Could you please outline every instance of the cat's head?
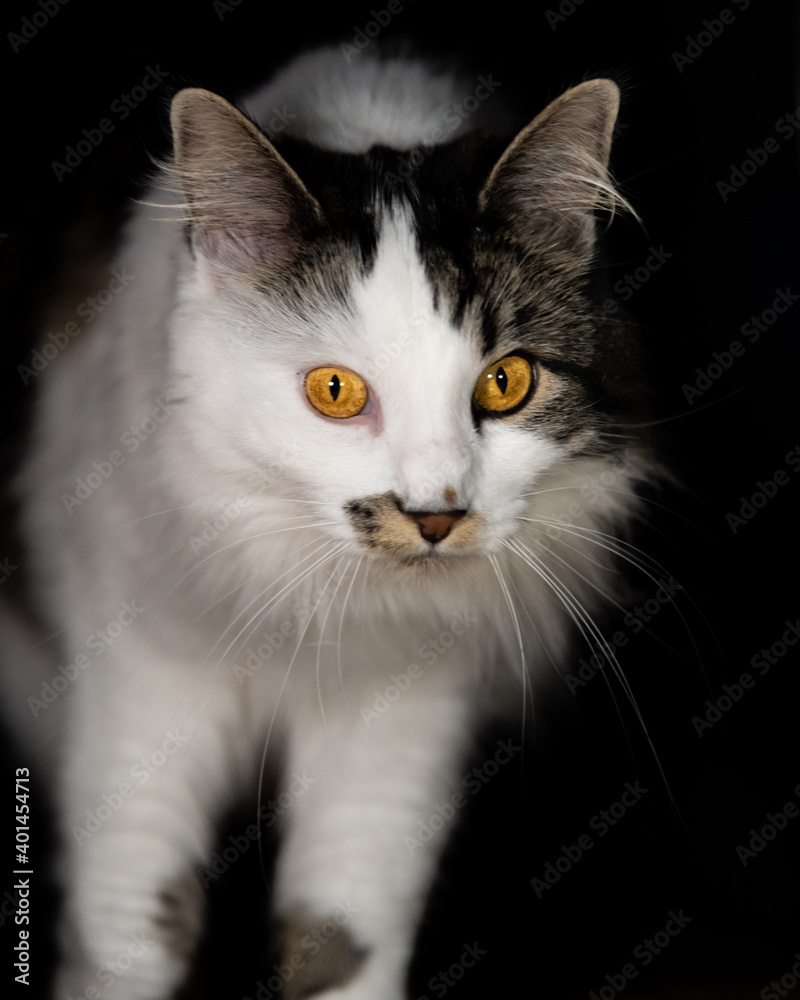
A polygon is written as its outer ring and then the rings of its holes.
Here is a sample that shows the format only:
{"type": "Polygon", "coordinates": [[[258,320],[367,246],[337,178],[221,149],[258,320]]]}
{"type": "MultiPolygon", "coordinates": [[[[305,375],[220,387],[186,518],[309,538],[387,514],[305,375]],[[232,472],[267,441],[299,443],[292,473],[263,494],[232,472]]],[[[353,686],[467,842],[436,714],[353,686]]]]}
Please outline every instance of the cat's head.
{"type": "Polygon", "coordinates": [[[589,482],[614,467],[615,487],[597,499],[595,513],[608,519],[627,506],[630,486],[639,473],[637,443],[627,425],[637,416],[641,391],[631,334],[622,322],[597,323],[594,281],[597,217],[620,203],[606,170],[619,96],[613,82],[593,79],[574,88],[552,103],[508,145],[467,136],[410,153],[377,146],[363,155],[327,152],[290,137],[277,148],[247,118],[222,99],[201,89],[178,93],[172,111],[176,171],[188,210],[186,228],[190,257],[177,324],[174,367],[194,415],[198,447],[230,493],[245,483],[258,487],[260,469],[280,470],[264,479],[264,494],[310,503],[309,518],[337,542],[406,565],[428,565],[498,551],[561,520],[589,482]]]}

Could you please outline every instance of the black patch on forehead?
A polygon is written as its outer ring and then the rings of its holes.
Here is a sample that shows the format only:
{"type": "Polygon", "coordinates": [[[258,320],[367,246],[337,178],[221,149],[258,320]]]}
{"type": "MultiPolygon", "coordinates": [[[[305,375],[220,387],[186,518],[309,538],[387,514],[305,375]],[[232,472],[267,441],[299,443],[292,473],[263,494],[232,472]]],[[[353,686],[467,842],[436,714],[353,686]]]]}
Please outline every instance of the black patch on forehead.
{"type": "MultiPolygon", "coordinates": [[[[498,323],[496,311],[492,303],[484,300],[481,304],[481,326],[480,326],[483,342],[484,353],[491,354],[495,351],[498,339],[498,323]]],[[[463,308],[466,308],[466,301],[464,299],[463,308]]]]}
{"type": "MultiPolygon", "coordinates": [[[[374,266],[380,232],[380,212],[394,209],[410,218],[420,257],[431,281],[435,307],[448,304],[455,326],[459,326],[467,308],[479,292],[472,249],[472,237],[476,223],[478,194],[506,143],[470,135],[450,143],[422,145],[403,151],[377,145],[364,154],[333,153],[289,137],[280,140],[279,150],[320,204],[330,229],[318,237],[321,244],[330,243],[355,247],[364,275],[374,266]]],[[[485,335],[488,349],[496,338],[494,318],[487,311],[485,335]]]]}
{"type": "Polygon", "coordinates": [[[477,293],[478,287],[473,250],[473,241],[478,214],[478,196],[492,168],[504,149],[505,143],[495,139],[487,140],[474,133],[453,142],[438,146],[422,146],[399,156],[411,176],[395,187],[394,196],[404,198],[410,209],[420,255],[433,286],[442,301],[450,303],[453,321],[459,326],[467,305],[477,293]]]}
{"type": "Polygon", "coordinates": [[[380,164],[376,163],[371,151],[365,155],[337,153],[323,150],[299,140],[284,138],[278,147],[282,155],[299,176],[309,191],[320,204],[329,228],[318,236],[320,243],[335,243],[348,245],[357,249],[363,273],[368,273],[374,264],[378,240],[378,231],[375,207],[375,192],[380,183],[380,164]]]}
{"type": "MultiPolygon", "coordinates": [[[[332,230],[360,247],[366,268],[372,267],[379,236],[376,215],[382,207],[398,209],[411,217],[421,257],[427,266],[432,279],[452,278],[454,264],[459,272],[462,286],[467,284],[470,270],[468,248],[477,210],[477,197],[482,185],[504,146],[502,142],[483,142],[473,135],[444,145],[421,145],[408,150],[397,150],[377,145],[364,154],[336,153],[320,149],[300,140],[285,138],[280,143],[279,150],[320,204],[332,230]]],[[[454,296],[451,283],[448,297],[454,296]]]]}

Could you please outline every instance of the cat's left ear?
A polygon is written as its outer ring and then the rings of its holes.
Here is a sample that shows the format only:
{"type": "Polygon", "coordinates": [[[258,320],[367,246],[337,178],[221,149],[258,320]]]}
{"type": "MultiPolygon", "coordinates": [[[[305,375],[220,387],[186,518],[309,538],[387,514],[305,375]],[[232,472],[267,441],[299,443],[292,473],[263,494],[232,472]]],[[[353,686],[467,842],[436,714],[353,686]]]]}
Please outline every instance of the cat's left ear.
{"type": "Polygon", "coordinates": [[[208,91],[190,88],[180,91],[173,100],[171,112],[174,152],[174,169],[188,206],[188,219],[193,249],[223,273],[243,275],[288,265],[301,250],[309,233],[324,222],[320,207],[300,179],[258,128],[224,99],[208,91]]]}
{"type": "Polygon", "coordinates": [[[543,249],[563,248],[581,256],[590,255],[594,249],[596,212],[603,209],[612,211],[624,202],[611,183],[608,170],[612,134],[619,106],[619,90],[616,84],[605,78],[582,83],[561,95],[520,132],[494,167],[480,195],[479,207],[490,226],[492,221],[530,246],[543,249]]]}

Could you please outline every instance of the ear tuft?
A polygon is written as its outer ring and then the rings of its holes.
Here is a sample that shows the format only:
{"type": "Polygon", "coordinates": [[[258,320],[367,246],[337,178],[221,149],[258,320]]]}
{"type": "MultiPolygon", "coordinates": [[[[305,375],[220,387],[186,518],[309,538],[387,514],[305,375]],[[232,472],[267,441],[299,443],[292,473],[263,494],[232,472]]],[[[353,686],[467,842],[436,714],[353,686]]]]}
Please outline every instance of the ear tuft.
{"type": "Polygon", "coordinates": [[[202,89],[184,89],[172,101],[171,116],[174,150],[174,171],[189,208],[188,218],[194,250],[222,271],[242,274],[287,262],[299,251],[305,233],[322,221],[322,213],[315,199],[261,131],[223,98],[202,89]]]}
{"type": "Polygon", "coordinates": [[[518,234],[530,246],[544,248],[557,245],[583,256],[590,255],[594,249],[596,212],[603,210],[611,212],[627,204],[611,183],[608,167],[612,135],[619,105],[619,89],[611,80],[597,79],[580,84],[557,98],[519,133],[495,166],[480,196],[480,209],[518,234]]]}

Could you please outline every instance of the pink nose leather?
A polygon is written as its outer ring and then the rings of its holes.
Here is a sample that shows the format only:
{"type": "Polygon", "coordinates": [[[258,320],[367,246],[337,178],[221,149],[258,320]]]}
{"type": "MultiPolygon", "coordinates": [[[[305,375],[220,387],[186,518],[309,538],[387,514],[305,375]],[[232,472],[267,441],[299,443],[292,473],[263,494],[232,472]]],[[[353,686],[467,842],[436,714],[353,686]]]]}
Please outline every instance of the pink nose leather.
{"type": "Polygon", "coordinates": [[[453,511],[436,513],[424,512],[406,512],[409,517],[418,524],[421,535],[428,542],[435,544],[446,538],[455,522],[464,516],[467,511],[455,510],[453,511]]]}

